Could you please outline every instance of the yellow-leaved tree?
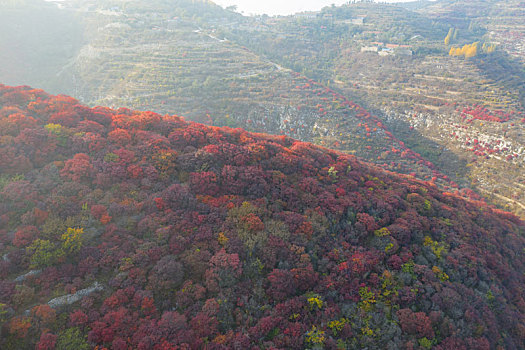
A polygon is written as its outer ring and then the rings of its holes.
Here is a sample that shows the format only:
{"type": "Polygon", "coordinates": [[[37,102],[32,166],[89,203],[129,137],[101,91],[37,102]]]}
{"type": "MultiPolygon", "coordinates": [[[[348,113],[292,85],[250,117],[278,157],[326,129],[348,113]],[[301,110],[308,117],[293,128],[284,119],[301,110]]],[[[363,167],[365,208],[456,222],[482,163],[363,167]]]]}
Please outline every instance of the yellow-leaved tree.
{"type": "Polygon", "coordinates": [[[73,228],[69,227],[65,233],[61,236],[62,242],[62,247],[64,251],[68,254],[73,254],[79,251],[83,245],[84,237],[84,233],[83,228],[73,228]]]}
{"type": "MultiPolygon", "coordinates": [[[[479,42],[475,42],[471,44],[466,44],[462,47],[461,48],[457,47],[452,47],[449,51],[449,55],[452,56],[464,56],[465,58],[469,58],[477,56],[479,52],[478,49],[480,45],[480,43],[479,42]]],[[[485,43],[482,47],[482,51],[485,53],[488,53],[489,47],[485,43]]],[[[494,48],[491,48],[492,52],[493,52],[494,48]]],[[[493,46],[492,44],[491,47],[493,46]]]]}
{"type": "Polygon", "coordinates": [[[468,45],[465,51],[465,58],[469,58],[474,57],[477,55],[478,51],[478,46],[479,42],[475,42],[475,43],[468,45]]]}
{"type": "Polygon", "coordinates": [[[452,38],[454,34],[454,28],[450,28],[447,35],[444,40],[445,45],[449,45],[452,38]]]}

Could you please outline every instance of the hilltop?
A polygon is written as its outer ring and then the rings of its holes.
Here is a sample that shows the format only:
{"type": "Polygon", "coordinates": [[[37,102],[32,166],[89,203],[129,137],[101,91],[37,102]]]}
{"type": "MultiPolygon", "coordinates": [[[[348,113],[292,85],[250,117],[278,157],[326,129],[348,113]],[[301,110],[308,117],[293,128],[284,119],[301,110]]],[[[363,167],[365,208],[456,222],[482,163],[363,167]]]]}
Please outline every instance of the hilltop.
{"type": "Polygon", "coordinates": [[[1,348],[9,349],[88,349],[95,346],[115,349],[264,348],[477,349],[503,348],[522,349],[525,342],[525,303],[524,299],[525,225],[519,218],[484,203],[444,191],[434,184],[384,170],[357,157],[282,136],[250,133],[241,129],[221,128],[186,121],[181,117],[127,109],[89,108],[64,95],[54,96],[34,88],[1,86],[0,91],[0,255],[1,348]]]}

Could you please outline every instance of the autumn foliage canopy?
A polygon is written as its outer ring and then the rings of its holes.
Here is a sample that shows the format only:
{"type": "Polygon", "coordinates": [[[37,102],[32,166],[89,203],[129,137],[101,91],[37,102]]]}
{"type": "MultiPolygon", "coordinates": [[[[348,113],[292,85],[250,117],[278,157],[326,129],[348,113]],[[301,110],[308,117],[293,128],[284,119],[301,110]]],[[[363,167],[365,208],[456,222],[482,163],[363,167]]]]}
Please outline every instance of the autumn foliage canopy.
{"type": "Polygon", "coordinates": [[[497,349],[522,349],[525,342],[525,225],[517,217],[484,204],[441,191],[436,185],[382,170],[351,156],[280,136],[253,134],[240,129],[220,128],[187,122],[179,117],[125,109],[87,108],[68,96],[52,96],[28,87],[0,87],[0,254],[0,320],[2,349],[243,349],[256,348],[295,349],[312,348],[497,349]]]}

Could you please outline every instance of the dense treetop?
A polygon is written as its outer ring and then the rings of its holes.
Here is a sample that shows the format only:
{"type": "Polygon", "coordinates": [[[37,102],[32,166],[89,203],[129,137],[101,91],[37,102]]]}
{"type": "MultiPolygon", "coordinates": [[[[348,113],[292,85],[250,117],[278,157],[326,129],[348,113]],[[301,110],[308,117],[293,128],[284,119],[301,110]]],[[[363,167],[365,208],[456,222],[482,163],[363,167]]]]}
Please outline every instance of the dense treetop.
{"type": "Polygon", "coordinates": [[[88,349],[92,347],[118,349],[258,348],[483,349],[522,349],[525,342],[525,225],[518,218],[477,201],[444,192],[432,184],[382,170],[352,156],[291,139],[187,122],[181,117],[122,109],[87,108],[68,96],[51,96],[40,90],[0,85],[0,272],[0,316],[2,349],[88,349]]]}

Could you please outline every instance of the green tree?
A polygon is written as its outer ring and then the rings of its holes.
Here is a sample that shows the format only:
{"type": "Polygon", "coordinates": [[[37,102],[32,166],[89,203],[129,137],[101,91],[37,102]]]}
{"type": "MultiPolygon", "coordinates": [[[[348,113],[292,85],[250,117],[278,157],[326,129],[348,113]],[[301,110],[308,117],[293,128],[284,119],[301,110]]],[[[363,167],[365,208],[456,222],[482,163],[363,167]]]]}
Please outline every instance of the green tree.
{"type": "Polygon", "coordinates": [[[31,255],[30,262],[30,268],[39,268],[51,266],[57,263],[64,255],[64,251],[56,246],[55,244],[48,240],[36,239],[30,246],[26,248],[27,252],[31,255]]]}
{"type": "Polygon", "coordinates": [[[7,305],[2,303],[0,303],[0,329],[2,328],[3,324],[7,321],[8,317],[7,305]]]}
{"type": "Polygon", "coordinates": [[[84,334],[77,328],[68,328],[60,333],[56,345],[56,350],[68,350],[72,349],[79,350],[88,350],[91,348],[87,342],[84,334]]]}

